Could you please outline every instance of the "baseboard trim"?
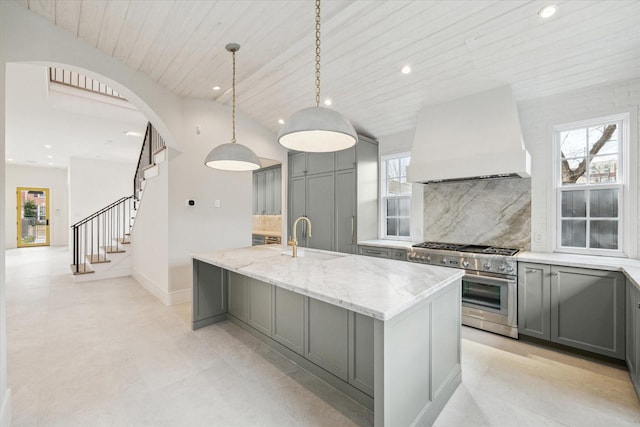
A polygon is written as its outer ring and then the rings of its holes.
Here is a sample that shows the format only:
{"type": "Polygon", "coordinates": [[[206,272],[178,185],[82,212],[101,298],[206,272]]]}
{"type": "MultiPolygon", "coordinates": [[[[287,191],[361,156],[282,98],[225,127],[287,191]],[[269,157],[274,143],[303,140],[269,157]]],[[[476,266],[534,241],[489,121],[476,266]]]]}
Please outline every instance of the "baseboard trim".
{"type": "Polygon", "coordinates": [[[11,389],[7,388],[5,392],[5,396],[4,400],[0,409],[0,427],[10,427],[12,418],[11,395],[11,389]]]}
{"type": "Polygon", "coordinates": [[[131,268],[131,276],[144,288],[163,303],[164,305],[169,306],[192,301],[192,288],[169,292],[165,292],[160,286],[143,274],[131,268]]]}

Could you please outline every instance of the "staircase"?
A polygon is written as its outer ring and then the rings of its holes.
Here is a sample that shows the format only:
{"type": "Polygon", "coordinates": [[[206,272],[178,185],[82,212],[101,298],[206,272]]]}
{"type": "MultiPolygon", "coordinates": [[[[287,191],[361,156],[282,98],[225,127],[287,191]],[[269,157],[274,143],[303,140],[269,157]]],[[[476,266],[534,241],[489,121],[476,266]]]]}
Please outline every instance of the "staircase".
{"type": "Polygon", "coordinates": [[[135,221],[136,213],[142,198],[146,181],[154,176],[158,175],[158,164],[166,160],[166,146],[164,140],[152,125],[148,123],[137,166],[133,181],[133,195],[123,197],[92,214],[71,226],[72,232],[72,259],[71,270],[75,281],[81,282],[130,275],[131,253],[127,250],[132,244],[130,237],[135,221]]]}

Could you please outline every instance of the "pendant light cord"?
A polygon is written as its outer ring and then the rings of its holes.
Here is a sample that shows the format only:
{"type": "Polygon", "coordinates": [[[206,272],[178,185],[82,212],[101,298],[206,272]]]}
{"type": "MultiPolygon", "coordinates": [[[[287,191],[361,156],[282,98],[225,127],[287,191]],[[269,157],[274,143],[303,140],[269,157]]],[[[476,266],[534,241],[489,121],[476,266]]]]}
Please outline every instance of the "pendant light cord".
{"type": "Polygon", "coordinates": [[[236,143],[236,95],[235,91],[236,71],[236,52],[234,49],[232,52],[232,62],[233,66],[232,77],[232,143],[236,143]]]}
{"type": "Polygon", "coordinates": [[[320,0],[316,0],[316,13],[315,36],[315,81],[316,89],[315,87],[316,97],[316,106],[319,107],[320,103],[320,0]]]}

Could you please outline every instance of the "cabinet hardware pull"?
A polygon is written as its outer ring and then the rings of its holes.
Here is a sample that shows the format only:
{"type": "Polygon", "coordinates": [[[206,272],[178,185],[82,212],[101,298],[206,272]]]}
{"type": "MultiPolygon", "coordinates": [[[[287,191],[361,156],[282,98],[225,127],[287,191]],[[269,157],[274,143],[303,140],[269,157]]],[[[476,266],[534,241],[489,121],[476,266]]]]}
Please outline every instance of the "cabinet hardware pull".
{"type": "Polygon", "coordinates": [[[559,272],[555,271],[556,272],[551,272],[551,275],[555,275],[554,276],[559,274],[559,272]]]}
{"type": "Polygon", "coordinates": [[[355,218],[353,215],[351,218],[351,243],[352,245],[355,244],[355,237],[354,230],[355,232],[354,226],[355,218]]]}
{"type": "Polygon", "coordinates": [[[538,270],[528,268],[524,270],[526,271],[524,272],[529,273],[534,273],[538,270]]]}

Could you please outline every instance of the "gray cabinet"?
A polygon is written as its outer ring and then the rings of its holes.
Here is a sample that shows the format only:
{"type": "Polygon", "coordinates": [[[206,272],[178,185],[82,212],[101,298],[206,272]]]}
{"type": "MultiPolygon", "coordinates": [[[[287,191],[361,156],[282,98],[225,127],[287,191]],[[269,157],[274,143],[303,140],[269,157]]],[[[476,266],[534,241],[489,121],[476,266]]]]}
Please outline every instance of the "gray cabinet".
{"type": "Polygon", "coordinates": [[[285,289],[274,287],[273,298],[273,327],[272,338],[300,355],[304,355],[304,318],[305,298],[301,295],[285,289]]]}
{"type": "Polygon", "coordinates": [[[193,309],[192,318],[194,327],[200,324],[207,324],[207,321],[224,314],[227,310],[227,305],[226,284],[224,279],[225,271],[218,267],[193,259],[193,309]]]}
{"type": "Polygon", "coordinates": [[[375,257],[382,258],[386,258],[400,260],[407,260],[407,249],[391,248],[387,247],[377,246],[360,245],[358,250],[358,254],[362,255],[375,257]]]}
{"type": "Polygon", "coordinates": [[[308,241],[305,233],[298,230],[299,245],[326,250],[355,253],[357,239],[372,239],[377,237],[378,158],[377,151],[377,143],[360,136],[359,142],[355,147],[334,153],[289,153],[289,219],[288,230],[291,237],[293,222],[300,216],[308,216],[312,222],[313,236],[308,241]]]}
{"type": "MultiPolygon", "coordinates": [[[[308,232],[305,228],[304,236],[308,238],[307,243],[307,247],[330,251],[334,249],[335,212],[334,185],[335,176],[333,172],[308,176],[306,183],[306,215],[310,220],[312,224],[312,237],[308,237],[308,232]]],[[[298,227],[306,227],[306,224],[300,224],[298,227]]]]}
{"type": "Polygon", "coordinates": [[[247,288],[246,277],[233,272],[228,272],[228,313],[245,322],[247,321],[247,288]]]}
{"type": "Polygon", "coordinates": [[[551,340],[551,329],[550,325],[551,317],[551,312],[550,307],[551,299],[550,292],[551,288],[549,279],[551,269],[550,265],[518,263],[518,333],[546,340],[551,340]]]}
{"type": "Polygon", "coordinates": [[[531,263],[519,263],[519,323],[519,333],[544,339],[549,339],[553,342],[620,359],[625,359],[624,331],[625,323],[625,282],[622,273],[579,268],[543,265],[531,263]]]}
{"type": "Polygon", "coordinates": [[[349,383],[373,397],[374,391],[374,319],[355,312],[350,312],[349,343],[349,383]]]}
{"type": "Polygon", "coordinates": [[[640,290],[631,282],[627,280],[626,289],[626,359],[627,365],[631,379],[637,394],[640,398],[640,290]]]}
{"type": "Polygon", "coordinates": [[[276,215],[281,213],[281,168],[279,165],[258,170],[253,172],[253,215],[276,215]]]}
{"type": "Polygon", "coordinates": [[[271,336],[272,326],[272,286],[264,282],[251,278],[246,278],[247,296],[247,323],[267,336],[271,336]]]}
{"type": "Polygon", "coordinates": [[[335,234],[334,238],[336,243],[335,250],[339,252],[350,253],[356,253],[356,177],[355,170],[351,169],[336,172],[335,177],[335,218],[336,222],[335,227],[335,234]]]}
{"type": "Polygon", "coordinates": [[[308,297],[307,302],[307,338],[305,352],[305,357],[317,365],[345,381],[348,381],[348,317],[349,313],[346,309],[317,300],[308,297]]]}

